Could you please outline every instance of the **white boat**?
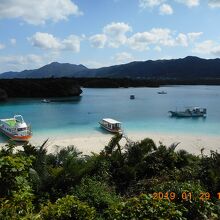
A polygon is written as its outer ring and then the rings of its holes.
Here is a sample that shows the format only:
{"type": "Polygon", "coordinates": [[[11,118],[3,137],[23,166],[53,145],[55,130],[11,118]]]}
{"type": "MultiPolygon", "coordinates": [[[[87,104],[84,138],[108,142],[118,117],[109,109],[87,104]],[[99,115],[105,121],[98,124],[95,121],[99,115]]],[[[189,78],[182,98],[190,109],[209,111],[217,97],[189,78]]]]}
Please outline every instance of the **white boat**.
{"type": "Polygon", "coordinates": [[[102,126],[100,127],[102,127],[108,131],[114,133],[121,133],[122,131],[121,126],[121,122],[115,120],[110,118],[105,118],[103,119],[98,123],[102,126]]]}
{"type": "Polygon", "coordinates": [[[42,100],[41,101],[41,102],[46,103],[50,103],[50,100],[48,99],[44,99],[42,100]]]}
{"type": "Polygon", "coordinates": [[[186,108],[185,111],[169,111],[169,113],[170,113],[172,117],[206,117],[207,113],[207,109],[205,108],[197,107],[194,107],[190,108],[186,108]]]}
{"type": "Polygon", "coordinates": [[[7,136],[13,140],[18,141],[27,141],[32,137],[32,133],[30,125],[27,125],[22,116],[20,115],[15,115],[14,118],[2,119],[0,119],[0,131],[7,136]]]}

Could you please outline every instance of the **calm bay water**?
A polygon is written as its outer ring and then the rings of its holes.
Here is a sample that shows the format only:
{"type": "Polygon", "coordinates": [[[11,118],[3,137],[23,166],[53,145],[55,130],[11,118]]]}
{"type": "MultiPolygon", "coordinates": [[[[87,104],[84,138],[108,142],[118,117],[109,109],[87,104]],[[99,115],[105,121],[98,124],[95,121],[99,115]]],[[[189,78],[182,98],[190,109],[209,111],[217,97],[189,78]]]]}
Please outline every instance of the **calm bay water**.
{"type": "MultiPolygon", "coordinates": [[[[6,103],[1,105],[0,112],[0,118],[6,118],[11,117],[15,114],[20,114],[24,116],[25,121],[30,122],[34,133],[39,135],[46,132],[58,135],[69,133],[75,134],[88,133],[92,134],[93,131],[102,131],[99,127],[98,122],[100,119],[108,117],[113,118],[122,122],[125,132],[139,131],[154,132],[179,133],[209,135],[220,135],[220,86],[170,86],[172,87],[150,88],[130,88],[108,89],[83,89],[83,93],[81,98],[64,102],[41,103],[41,99],[13,99],[6,103]],[[167,115],[169,110],[180,110],[190,106],[198,106],[207,108],[207,118],[171,118],[167,115]],[[156,92],[163,90],[168,93],[164,95],[160,95],[156,92]],[[130,100],[129,98],[131,94],[135,95],[135,100],[130,100]]],[[[0,139],[4,139],[1,135],[0,139]]]]}

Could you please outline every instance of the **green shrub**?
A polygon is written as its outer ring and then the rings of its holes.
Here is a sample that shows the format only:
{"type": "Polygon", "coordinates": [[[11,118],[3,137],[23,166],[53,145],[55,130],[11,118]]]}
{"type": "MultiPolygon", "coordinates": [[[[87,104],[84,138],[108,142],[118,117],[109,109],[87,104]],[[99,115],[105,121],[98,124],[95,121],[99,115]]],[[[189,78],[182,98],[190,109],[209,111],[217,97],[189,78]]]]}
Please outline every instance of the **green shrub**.
{"type": "Polygon", "coordinates": [[[8,220],[15,219],[20,219],[28,214],[32,213],[34,207],[32,203],[34,196],[32,190],[31,185],[28,180],[29,180],[29,171],[32,164],[33,157],[27,157],[17,154],[13,154],[13,145],[9,145],[0,151],[0,219],[8,220]]]}
{"type": "Polygon", "coordinates": [[[17,190],[19,183],[16,179],[16,177],[22,177],[26,179],[29,175],[29,169],[31,166],[32,162],[32,158],[30,156],[30,158],[18,155],[5,155],[0,157],[0,196],[2,197],[11,195],[13,190],[17,190]]]}
{"type": "Polygon", "coordinates": [[[88,206],[87,203],[82,202],[77,199],[77,198],[73,196],[68,195],[64,197],[60,199],[59,199],[53,204],[49,202],[47,206],[43,207],[41,211],[40,212],[41,219],[46,220],[70,220],[68,219],[75,220],[91,220],[95,219],[96,213],[95,209],[88,206]]]}
{"type": "Polygon", "coordinates": [[[1,198],[0,201],[0,219],[8,220],[17,219],[21,219],[26,218],[24,217],[33,213],[34,207],[32,203],[33,197],[32,191],[30,186],[27,184],[26,180],[21,178],[22,177],[17,177],[16,180],[23,184],[22,187],[21,186],[19,190],[13,192],[10,198],[1,198]]]}
{"type": "Polygon", "coordinates": [[[94,178],[86,178],[82,180],[81,184],[76,187],[73,191],[74,195],[76,195],[81,201],[85,201],[91,206],[95,207],[98,212],[102,212],[109,207],[114,204],[119,202],[120,201],[119,197],[115,194],[114,190],[107,185],[106,183],[99,181],[94,178]]]}
{"type": "Polygon", "coordinates": [[[218,219],[218,217],[217,217],[220,213],[217,206],[213,203],[211,199],[205,199],[205,193],[209,193],[208,192],[204,187],[202,187],[199,181],[192,181],[180,182],[174,181],[170,181],[158,185],[153,188],[151,192],[163,192],[164,194],[167,192],[173,192],[176,194],[176,198],[173,202],[184,207],[187,211],[183,213],[186,218],[189,219],[196,219],[200,220],[213,219],[218,219]],[[185,199],[184,200],[182,196],[186,191],[187,198],[185,199]]]}
{"type": "Polygon", "coordinates": [[[122,202],[115,206],[113,206],[108,210],[106,212],[106,219],[113,220],[111,219],[118,220],[140,220],[144,219],[148,220],[185,220],[187,219],[183,217],[184,208],[180,206],[179,207],[174,203],[167,200],[154,200],[152,196],[150,195],[143,194],[138,197],[134,197],[125,201],[126,202],[122,202]]]}

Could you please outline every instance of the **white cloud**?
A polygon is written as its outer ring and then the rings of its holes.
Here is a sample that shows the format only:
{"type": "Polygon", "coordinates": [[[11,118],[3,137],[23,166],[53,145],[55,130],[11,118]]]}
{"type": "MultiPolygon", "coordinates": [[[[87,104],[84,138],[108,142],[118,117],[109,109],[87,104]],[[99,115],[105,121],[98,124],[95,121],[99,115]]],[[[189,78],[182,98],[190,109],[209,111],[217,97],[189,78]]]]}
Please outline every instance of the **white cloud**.
{"type": "Polygon", "coordinates": [[[97,34],[92,36],[89,38],[89,39],[91,43],[92,46],[96,48],[104,48],[105,44],[106,44],[107,38],[105,34],[97,34]]]}
{"type": "Polygon", "coordinates": [[[55,22],[59,21],[60,20],[65,20],[71,15],[75,15],[77,16],[82,14],[78,7],[75,3],[70,0],[40,0],[42,1],[34,0],[2,0],[4,1],[0,1],[0,18],[20,18],[26,22],[30,24],[38,25],[40,24],[44,24],[47,20],[51,20],[55,22]]]}
{"type": "Polygon", "coordinates": [[[193,48],[193,52],[200,54],[207,54],[216,55],[220,55],[220,45],[219,45],[215,42],[211,40],[207,40],[196,44],[194,50],[193,48]]]}
{"type": "Polygon", "coordinates": [[[154,43],[154,40],[152,36],[149,32],[141,32],[143,33],[138,32],[128,39],[128,43],[129,45],[132,49],[141,51],[145,50],[149,50],[149,44],[154,43]]]}
{"type": "Polygon", "coordinates": [[[220,0],[209,0],[208,3],[209,6],[213,8],[220,7],[220,0]]]}
{"type": "Polygon", "coordinates": [[[62,41],[63,49],[65,50],[69,50],[75,52],[79,52],[80,50],[80,39],[81,41],[80,37],[79,37],[75,35],[71,35],[69,36],[65,39],[62,41]]]}
{"type": "Polygon", "coordinates": [[[214,47],[215,43],[211,40],[208,40],[204,41],[200,43],[198,43],[196,44],[194,50],[193,48],[193,52],[199,53],[202,54],[208,54],[210,53],[210,49],[214,47]]]}
{"type": "Polygon", "coordinates": [[[150,49],[149,48],[149,45],[154,44],[158,44],[164,46],[175,46],[175,41],[172,37],[171,32],[171,30],[167,29],[158,28],[154,28],[147,32],[137,33],[132,36],[128,39],[128,43],[132,49],[141,51],[150,49]]]}
{"type": "Polygon", "coordinates": [[[30,38],[29,39],[31,42],[33,46],[45,49],[61,49],[62,47],[62,46],[59,40],[56,38],[51,34],[39,32],[36,33],[30,38]]]}
{"type": "Polygon", "coordinates": [[[177,2],[184,4],[190,8],[193,7],[198,6],[200,4],[200,0],[174,0],[177,2]]]}
{"type": "Polygon", "coordinates": [[[126,43],[127,39],[126,33],[132,31],[132,28],[127,24],[122,22],[118,22],[118,23],[113,22],[113,23],[106,25],[103,29],[103,33],[106,35],[107,39],[108,46],[111,47],[117,48],[118,47],[121,45],[126,43]]]}
{"type": "Polygon", "coordinates": [[[158,52],[161,52],[162,51],[161,47],[157,46],[153,48],[155,49],[154,50],[158,52]]]}
{"type": "Polygon", "coordinates": [[[164,0],[139,0],[139,7],[143,9],[148,8],[152,8],[158,6],[164,2],[164,0]]]}
{"type": "Polygon", "coordinates": [[[15,45],[17,41],[16,40],[15,38],[11,38],[10,41],[11,45],[15,45]]]}
{"type": "Polygon", "coordinates": [[[52,61],[53,57],[53,55],[44,55],[40,56],[35,54],[29,54],[25,55],[21,55],[5,56],[0,56],[0,73],[10,70],[11,71],[21,71],[25,69],[31,69],[38,68],[41,66],[46,64],[47,63],[52,61]]]}
{"type": "MultiPolygon", "coordinates": [[[[141,9],[145,9],[147,8],[151,9],[155,8],[159,8],[159,13],[162,15],[170,15],[174,12],[172,7],[170,4],[166,4],[171,2],[173,1],[167,0],[139,0],[139,6],[141,9]]],[[[192,7],[199,6],[200,2],[200,0],[174,0],[175,2],[183,4],[190,8],[192,7]]],[[[211,5],[214,7],[220,6],[219,0],[209,0],[209,5],[211,5]]]]}
{"type": "Polygon", "coordinates": [[[148,50],[149,50],[151,45],[155,46],[160,48],[162,46],[170,47],[179,46],[188,47],[190,43],[194,43],[202,34],[202,32],[181,33],[176,33],[176,32],[166,28],[154,28],[150,30],[145,32],[139,32],[131,36],[128,40],[128,44],[132,49],[141,51],[148,50]]]}
{"type": "Polygon", "coordinates": [[[167,60],[174,59],[174,57],[170,55],[166,55],[162,57],[161,56],[160,60],[167,60]]]}
{"type": "Polygon", "coordinates": [[[173,38],[172,37],[172,31],[170,29],[164,28],[153,28],[151,31],[151,32],[153,35],[156,41],[156,43],[158,43],[164,46],[175,46],[175,42],[173,38]]]}
{"type": "Polygon", "coordinates": [[[5,48],[5,45],[0,43],[0,50],[5,48]]]}
{"type": "Polygon", "coordinates": [[[220,45],[217,46],[213,48],[212,49],[211,53],[214,55],[219,57],[220,55],[220,45]]]}
{"type": "Polygon", "coordinates": [[[162,4],[159,8],[160,14],[163,15],[169,15],[173,14],[173,10],[171,6],[167,4],[162,4]]]}
{"type": "Polygon", "coordinates": [[[204,32],[192,32],[187,34],[188,38],[191,42],[193,42],[199,38],[203,33],[204,32]]]}
{"type": "Polygon", "coordinates": [[[80,50],[80,44],[81,38],[75,35],[71,35],[66,38],[67,39],[61,40],[55,37],[51,34],[39,32],[37,32],[30,38],[27,39],[31,42],[31,43],[33,46],[38,47],[43,49],[60,50],[67,50],[75,52],[79,52],[80,50]]]}
{"type": "Polygon", "coordinates": [[[120,23],[113,23],[106,25],[103,29],[103,33],[94,35],[89,38],[89,40],[92,46],[98,48],[103,48],[107,46],[117,48],[123,45],[131,48],[131,49],[140,51],[149,50],[153,46],[155,51],[155,46],[157,51],[161,51],[162,46],[170,47],[179,46],[187,47],[194,42],[204,33],[200,32],[178,33],[167,28],[154,28],[148,31],[142,32],[138,32],[130,36],[126,36],[128,32],[132,31],[132,27],[122,22],[120,23]]]}
{"type": "Polygon", "coordinates": [[[133,61],[134,59],[134,58],[130,53],[124,52],[120,52],[122,53],[117,53],[113,58],[117,64],[127,63],[133,61]]]}
{"type": "Polygon", "coordinates": [[[84,63],[86,67],[91,68],[98,68],[106,66],[110,66],[110,64],[106,63],[102,63],[97,61],[91,60],[86,61],[82,62],[84,63]]]}
{"type": "Polygon", "coordinates": [[[188,40],[187,35],[186,35],[182,33],[178,34],[178,35],[176,39],[177,44],[181,45],[185,47],[189,46],[188,45],[188,40]]]}

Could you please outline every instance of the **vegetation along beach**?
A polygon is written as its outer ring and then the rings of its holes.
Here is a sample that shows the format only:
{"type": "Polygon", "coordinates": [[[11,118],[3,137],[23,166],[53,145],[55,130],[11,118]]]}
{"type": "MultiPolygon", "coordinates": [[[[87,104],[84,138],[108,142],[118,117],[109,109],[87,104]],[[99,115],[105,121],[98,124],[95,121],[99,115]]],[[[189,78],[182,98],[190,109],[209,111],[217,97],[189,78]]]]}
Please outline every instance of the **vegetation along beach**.
{"type": "Polygon", "coordinates": [[[220,31],[219,27],[220,13],[220,0],[108,0],[103,1],[95,0],[12,0],[0,2],[0,189],[0,220],[220,220],[220,57],[220,31]]]}

